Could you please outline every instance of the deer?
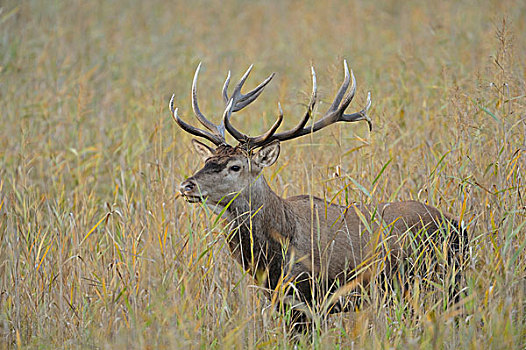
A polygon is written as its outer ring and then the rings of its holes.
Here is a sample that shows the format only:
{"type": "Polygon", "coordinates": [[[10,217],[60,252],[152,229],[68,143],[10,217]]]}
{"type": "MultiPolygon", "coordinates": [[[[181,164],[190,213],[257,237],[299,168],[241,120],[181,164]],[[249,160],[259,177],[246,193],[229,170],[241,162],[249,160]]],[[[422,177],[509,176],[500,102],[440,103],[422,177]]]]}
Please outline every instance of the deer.
{"type": "Polygon", "coordinates": [[[312,319],[313,305],[323,305],[319,310],[326,314],[349,311],[346,297],[376,281],[395,281],[400,274],[400,267],[417,247],[434,247],[444,252],[447,257],[441,264],[452,266],[448,276],[456,282],[449,292],[456,302],[459,297],[458,280],[467,237],[457,218],[434,207],[414,200],[374,204],[351,203],[345,206],[328,202],[310,194],[282,198],[271,189],[262,171],[273,165],[279,158],[281,143],[317,132],[338,122],[353,123],[365,120],[372,131],[372,122],[367,113],[371,105],[371,95],[369,91],[365,106],[361,111],[349,114],[345,113],[356,92],[356,78],[344,59],[344,79],[327,111],[315,123],[313,114],[318,98],[316,72],[311,66],[312,91],[305,113],[296,126],[290,130],[278,132],[284,113],[278,102],[278,118],[266,132],[258,136],[248,136],[234,127],[231,120],[232,114],[242,110],[256,100],[275,75],[274,72],[248,93],[241,93],[242,88],[252,69],[251,64],[229,96],[230,70],[222,88],[222,97],[225,105],[220,124],[214,124],[200,111],[197,95],[197,84],[201,63],[197,66],[192,83],[191,97],[193,112],[204,128],[195,127],[181,119],[174,105],[174,94],[169,103],[171,116],[180,128],[194,136],[208,140],[214,147],[192,138],[193,147],[204,162],[204,167],[183,181],[179,186],[180,195],[189,203],[202,203],[224,218],[228,233],[226,237],[231,254],[246,272],[270,295],[281,287],[287,286],[284,298],[294,311],[291,329],[312,319]],[[229,133],[239,144],[233,145],[226,143],[225,132],[229,133]]]}

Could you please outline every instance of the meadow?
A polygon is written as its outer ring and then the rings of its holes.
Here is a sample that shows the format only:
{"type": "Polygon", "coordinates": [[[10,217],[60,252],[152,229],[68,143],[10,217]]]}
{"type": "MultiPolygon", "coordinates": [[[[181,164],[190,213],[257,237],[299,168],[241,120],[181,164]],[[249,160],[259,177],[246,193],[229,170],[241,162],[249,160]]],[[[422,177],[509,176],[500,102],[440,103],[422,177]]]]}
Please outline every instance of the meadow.
{"type": "Polygon", "coordinates": [[[526,2],[513,0],[419,1],[241,1],[57,1],[3,0],[0,9],[0,348],[56,349],[293,348],[399,349],[524,348],[526,344],[526,2]],[[408,297],[372,298],[357,311],[316,319],[312,339],[300,338],[296,344],[289,342],[282,315],[266,308],[269,304],[250,276],[230,257],[221,221],[203,206],[187,204],[177,195],[179,183],[202,165],[191,146],[191,137],[174,124],[167,105],[173,93],[181,115],[195,125],[189,92],[195,67],[203,61],[199,84],[200,108],[210,119],[218,121],[224,108],[220,89],[229,69],[236,81],[251,63],[255,66],[246,87],[250,88],[274,71],[277,75],[257,102],[235,116],[236,126],[255,136],[274,123],[279,100],[285,112],[284,128],[291,128],[303,114],[311,91],[310,66],[316,67],[321,102],[316,117],[326,110],[343,77],[342,61],[346,58],[357,79],[357,94],[348,111],[359,111],[371,90],[373,131],[364,123],[334,125],[315,134],[284,143],[279,161],[264,173],[274,191],[283,196],[309,193],[324,198],[367,202],[418,199],[462,218],[469,232],[469,256],[464,267],[464,289],[460,303],[448,309],[442,301],[431,303],[417,284],[408,297]]]}

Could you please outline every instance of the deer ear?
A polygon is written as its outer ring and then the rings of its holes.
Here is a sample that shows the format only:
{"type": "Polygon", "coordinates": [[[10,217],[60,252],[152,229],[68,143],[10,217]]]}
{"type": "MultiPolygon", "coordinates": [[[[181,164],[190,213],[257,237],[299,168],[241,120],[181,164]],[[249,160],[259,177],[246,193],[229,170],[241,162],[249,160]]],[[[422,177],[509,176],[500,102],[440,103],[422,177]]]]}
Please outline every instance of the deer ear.
{"type": "Polygon", "coordinates": [[[205,160],[213,156],[214,152],[214,150],[210,147],[199,141],[195,139],[192,139],[192,143],[195,149],[204,161],[205,160]]]}
{"type": "Polygon", "coordinates": [[[264,146],[253,156],[253,162],[258,166],[262,168],[267,167],[273,165],[279,156],[280,150],[280,144],[277,140],[266,145],[264,146]]]}

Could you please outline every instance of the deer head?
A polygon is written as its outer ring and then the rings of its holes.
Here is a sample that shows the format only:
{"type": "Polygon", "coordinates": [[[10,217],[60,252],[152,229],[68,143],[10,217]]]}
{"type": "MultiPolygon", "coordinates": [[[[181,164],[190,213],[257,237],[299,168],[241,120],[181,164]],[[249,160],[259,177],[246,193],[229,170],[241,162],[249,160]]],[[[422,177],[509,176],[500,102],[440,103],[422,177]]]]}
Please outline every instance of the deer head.
{"type": "Polygon", "coordinates": [[[194,135],[211,141],[216,147],[212,148],[194,139],[193,144],[197,152],[205,162],[206,166],[180,184],[180,192],[188,202],[194,203],[206,200],[208,204],[228,203],[249,187],[256,189],[267,186],[264,179],[261,175],[262,169],[275,163],[280,153],[280,142],[315,132],[327,126],[340,121],[346,122],[367,121],[371,130],[372,124],[370,119],[366,114],[371,104],[369,92],[366,107],[359,112],[350,114],[344,113],[355,95],[356,85],[354,74],[350,71],[344,59],[344,80],[328,110],[321,119],[307,126],[308,121],[312,119],[313,110],[317,101],[317,87],[315,70],[311,67],[312,81],[312,92],[306,113],[301,120],[292,130],[276,133],[283,120],[283,112],[278,102],[279,113],[276,121],[268,131],[259,136],[251,137],[237,130],[230,121],[231,115],[247,106],[255,100],[275,75],[272,74],[250,92],[243,94],[241,90],[253,66],[250,66],[233,90],[232,95],[228,97],[228,88],[230,80],[230,71],[223,86],[222,96],[226,105],[221,122],[217,125],[209,121],[200,111],[197,99],[197,81],[201,64],[197,66],[192,85],[192,106],[197,119],[206,129],[199,129],[183,121],[178,114],[178,109],[174,109],[172,96],[169,106],[175,121],[182,129],[194,135]],[[239,142],[237,146],[228,145],[225,138],[225,130],[239,142]]]}
{"type": "Polygon", "coordinates": [[[213,149],[197,140],[193,140],[194,147],[205,162],[205,166],[191,177],[185,180],[180,186],[180,192],[188,202],[199,202],[205,200],[211,205],[224,204],[228,203],[250,186],[254,188],[264,185],[264,180],[260,175],[262,169],[273,164],[278,159],[280,148],[279,141],[273,142],[260,148],[257,152],[251,152],[239,147],[232,147],[228,145],[221,145],[213,149]]]}

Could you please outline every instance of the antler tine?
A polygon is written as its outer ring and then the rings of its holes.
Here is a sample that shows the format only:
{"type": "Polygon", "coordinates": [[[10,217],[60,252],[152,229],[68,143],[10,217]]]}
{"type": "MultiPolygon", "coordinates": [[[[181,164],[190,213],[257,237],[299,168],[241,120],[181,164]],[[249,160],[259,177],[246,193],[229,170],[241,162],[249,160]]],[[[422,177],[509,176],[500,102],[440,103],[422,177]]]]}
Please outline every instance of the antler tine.
{"type": "Polygon", "coordinates": [[[340,108],[339,109],[343,112],[348,106],[352,101],[355,95],[356,89],[356,80],[352,70],[350,71],[351,75],[351,87],[349,92],[343,100],[343,101],[340,108]]]}
{"type": "Polygon", "coordinates": [[[250,104],[259,97],[259,96],[263,91],[266,86],[272,79],[275,75],[275,73],[273,73],[270,75],[261,83],[255,88],[253,90],[246,94],[241,94],[240,92],[240,97],[238,101],[236,102],[235,107],[232,112],[236,112],[244,108],[250,104]]]}
{"type": "Polygon", "coordinates": [[[220,126],[216,125],[208,120],[201,112],[198,105],[197,96],[197,82],[199,73],[201,66],[201,62],[200,62],[195,72],[193,81],[192,86],[192,106],[194,113],[201,124],[211,131],[215,134],[220,135],[224,140],[224,129],[220,126]]]}
{"type": "Polygon", "coordinates": [[[337,110],[343,97],[345,93],[348,88],[350,80],[349,71],[349,69],[346,60],[344,60],[344,81],[343,81],[341,86],[337,93],[337,94],[327,113],[328,114],[337,110]]]}
{"type": "Polygon", "coordinates": [[[227,91],[230,80],[230,71],[227,76],[227,77],[223,86],[223,99],[225,103],[228,103],[229,99],[233,98],[234,100],[232,112],[236,112],[244,108],[254,101],[263,91],[267,84],[271,81],[275,74],[274,72],[255,88],[249,92],[245,94],[241,94],[241,89],[246,81],[254,65],[251,65],[247,70],[235,87],[231,97],[228,97],[228,93],[227,91]]]}
{"type": "Polygon", "coordinates": [[[246,81],[253,67],[253,64],[251,64],[235,87],[231,97],[235,100],[240,98],[244,96],[243,95],[241,92],[241,89],[246,81]]]}
{"type": "Polygon", "coordinates": [[[169,103],[169,107],[172,114],[172,117],[177,124],[185,131],[191,134],[196,136],[205,138],[212,142],[217,146],[225,143],[225,140],[218,135],[213,134],[205,130],[202,130],[192,126],[192,125],[188,124],[181,119],[178,114],[178,108],[174,108],[173,103],[175,95],[172,96],[169,103]]]}
{"type": "Polygon", "coordinates": [[[371,106],[372,102],[371,101],[371,93],[369,90],[367,98],[366,105],[360,112],[359,112],[351,114],[343,114],[340,119],[339,121],[352,122],[360,121],[363,120],[367,121],[369,128],[370,131],[372,131],[372,122],[370,118],[367,114],[368,111],[371,106]]]}
{"type": "Polygon", "coordinates": [[[311,66],[312,84],[312,91],[310,100],[308,104],[308,108],[302,120],[291,130],[276,134],[272,138],[272,140],[276,139],[281,140],[285,140],[289,138],[293,138],[303,130],[308,121],[312,116],[313,111],[317,100],[317,80],[315,71],[313,66],[311,66]]]}
{"type": "Polygon", "coordinates": [[[229,70],[223,86],[222,93],[223,99],[225,104],[228,104],[229,100],[228,94],[227,91],[230,80],[231,75],[231,71],[229,70]]]}
{"type": "Polygon", "coordinates": [[[281,124],[283,120],[283,111],[281,107],[281,105],[278,101],[278,110],[279,112],[278,117],[274,124],[272,126],[267,132],[260,136],[251,138],[249,139],[249,143],[257,146],[265,144],[275,133],[281,124]]]}

